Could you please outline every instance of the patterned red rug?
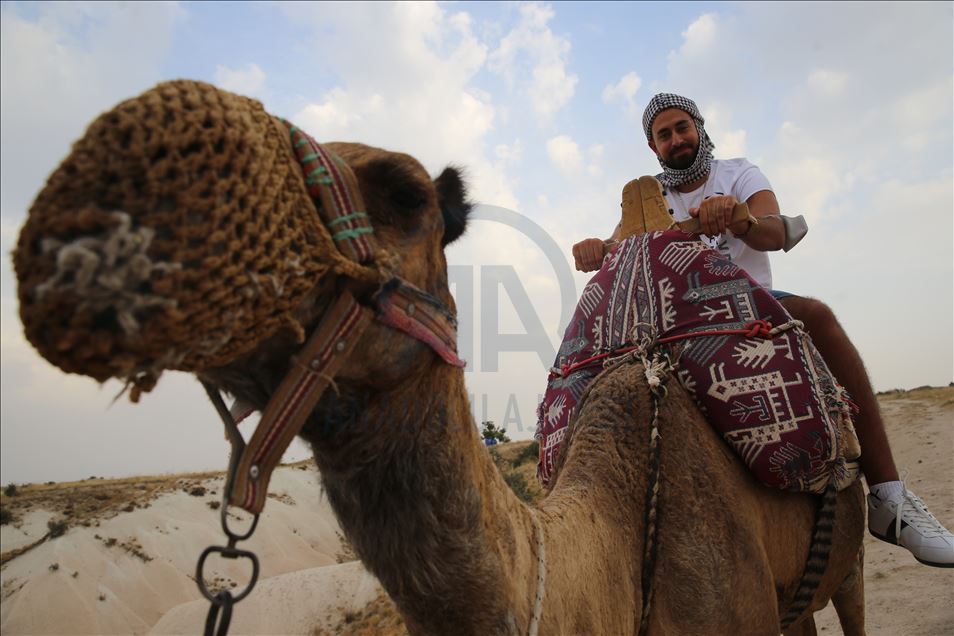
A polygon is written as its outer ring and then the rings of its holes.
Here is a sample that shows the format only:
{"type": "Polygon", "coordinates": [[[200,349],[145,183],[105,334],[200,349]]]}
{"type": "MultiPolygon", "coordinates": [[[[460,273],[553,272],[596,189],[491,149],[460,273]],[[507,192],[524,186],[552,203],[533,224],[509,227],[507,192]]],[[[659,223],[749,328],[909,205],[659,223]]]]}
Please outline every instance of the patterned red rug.
{"type": "Polygon", "coordinates": [[[709,421],[763,484],[787,490],[821,492],[832,479],[839,489],[851,483],[857,471],[852,459],[857,458],[857,443],[851,423],[850,402],[803,329],[768,291],[756,284],[744,271],[697,239],[678,230],[637,235],[620,243],[585,287],[558,354],[538,415],[537,438],[541,444],[537,476],[548,485],[573,413],[585,389],[608,363],[622,356],[666,351],[676,363],[676,376],[709,421]]]}

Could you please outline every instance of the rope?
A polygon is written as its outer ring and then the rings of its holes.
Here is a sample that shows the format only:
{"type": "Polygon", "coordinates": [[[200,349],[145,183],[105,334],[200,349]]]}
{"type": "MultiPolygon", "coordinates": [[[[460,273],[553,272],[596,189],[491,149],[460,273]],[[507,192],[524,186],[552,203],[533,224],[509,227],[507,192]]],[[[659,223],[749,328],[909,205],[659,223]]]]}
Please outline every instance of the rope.
{"type": "MultiPolygon", "coordinates": [[[[656,341],[660,345],[690,338],[725,335],[740,335],[751,338],[757,337],[767,339],[772,337],[780,332],[801,324],[799,321],[790,321],[778,327],[773,328],[770,322],[763,320],[756,320],[746,324],[742,329],[720,329],[690,332],[661,338],[656,341]]],[[[626,346],[592,356],[571,365],[564,365],[558,368],[552,368],[548,379],[551,380],[556,377],[565,377],[575,371],[607,358],[641,350],[648,350],[645,344],[626,346]]]]}
{"type": "Polygon", "coordinates": [[[539,624],[542,613],[542,609],[545,592],[546,566],[545,545],[543,531],[537,515],[537,511],[533,508],[528,508],[535,534],[537,551],[537,583],[534,604],[528,628],[528,636],[537,636],[539,624]]]}
{"type": "Polygon", "coordinates": [[[785,614],[780,621],[780,630],[785,631],[800,616],[804,613],[812,601],[827,568],[831,552],[837,504],[837,491],[832,481],[823,494],[818,508],[808,556],[798,588],[785,614]]]}
{"type": "Polygon", "coordinates": [[[652,397],[653,410],[650,428],[649,451],[649,477],[647,489],[644,521],[645,535],[641,577],[642,599],[642,611],[639,630],[639,635],[644,636],[648,629],[653,593],[653,581],[658,550],[657,533],[658,524],[660,459],[659,402],[666,396],[667,392],[664,382],[665,375],[674,368],[668,355],[657,352],[651,361],[646,359],[645,355],[641,356],[652,397]]]}

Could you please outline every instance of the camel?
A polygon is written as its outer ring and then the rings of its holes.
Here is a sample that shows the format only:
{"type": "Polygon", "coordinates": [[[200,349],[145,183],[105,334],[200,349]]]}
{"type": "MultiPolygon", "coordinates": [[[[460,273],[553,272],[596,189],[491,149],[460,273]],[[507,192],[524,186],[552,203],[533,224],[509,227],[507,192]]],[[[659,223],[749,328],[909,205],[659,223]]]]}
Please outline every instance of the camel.
{"type": "MultiPolygon", "coordinates": [[[[557,476],[539,507],[529,508],[510,491],[481,442],[471,412],[462,368],[445,363],[429,346],[387,325],[369,325],[305,422],[300,434],[311,445],[330,503],[355,552],[392,598],[412,634],[777,634],[805,571],[817,508],[816,497],[773,490],[759,484],[712,429],[677,381],[668,382],[667,394],[657,402],[660,445],[657,544],[654,567],[644,572],[650,425],[655,402],[638,361],[627,361],[606,370],[594,381],[576,415],[557,476]],[[644,617],[644,582],[652,582],[648,615],[644,617]]],[[[412,156],[353,143],[323,144],[353,172],[366,205],[375,240],[388,251],[387,268],[453,310],[443,249],[465,231],[470,206],[461,172],[450,167],[434,180],[412,156]]],[[[815,634],[812,613],[833,600],[845,634],[864,634],[861,544],[864,524],[863,493],[858,482],[836,494],[830,554],[824,571],[812,571],[818,586],[785,635],[815,634]]],[[[62,295],[53,310],[63,329],[30,327],[35,287],[25,282],[42,267],[39,234],[61,242],[101,227],[89,213],[78,224],[45,222],[28,237],[25,229],[15,255],[22,315],[33,344],[51,358],[70,349],[70,328],[102,350],[110,350],[95,330],[136,330],[99,307],[94,317],[72,322],[69,316],[83,314],[84,296],[62,295]]],[[[202,380],[263,410],[302,344],[294,325],[282,325],[219,361],[197,363],[191,370],[202,380]]],[[[132,149],[115,159],[106,182],[76,175],[78,162],[68,158],[34,205],[53,200],[51,191],[71,179],[62,215],[83,206],[107,204],[101,193],[119,179],[122,195],[107,203],[128,210],[143,196],[162,207],[174,193],[155,192],[121,171],[122,165],[153,162],[148,140],[176,126],[155,116],[138,129],[116,132],[132,149]]],[[[335,270],[321,270],[289,311],[304,332],[311,332],[346,282],[335,270]]],[[[149,333],[150,312],[167,310],[161,299],[133,312],[143,333],[149,333]]],[[[231,121],[244,121],[263,108],[247,99],[232,106],[231,121]]],[[[108,135],[111,119],[107,112],[90,131],[92,145],[108,135]]],[[[211,240],[190,245],[210,258],[230,257],[211,240]]],[[[250,151],[261,143],[262,132],[228,139],[250,151]]],[[[308,198],[301,173],[282,182],[288,189],[308,198]]],[[[190,115],[202,119],[202,100],[187,103],[190,115]]],[[[230,198],[217,189],[210,205],[225,205],[230,198]]],[[[173,293],[159,284],[149,284],[151,294],[173,293]]],[[[243,177],[220,172],[218,180],[243,177]]],[[[161,238],[170,228],[151,228],[161,238]]],[[[86,371],[101,380],[105,370],[86,371]]]]}

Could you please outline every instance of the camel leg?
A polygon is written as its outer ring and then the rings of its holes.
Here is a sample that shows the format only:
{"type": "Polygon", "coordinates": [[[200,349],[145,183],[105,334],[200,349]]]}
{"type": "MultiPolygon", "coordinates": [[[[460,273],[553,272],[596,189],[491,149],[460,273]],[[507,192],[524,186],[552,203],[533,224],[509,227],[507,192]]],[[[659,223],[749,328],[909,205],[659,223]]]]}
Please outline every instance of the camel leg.
{"type": "Polygon", "coordinates": [[[812,613],[805,617],[805,618],[791,626],[783,632],[783,636],[817,636],[817,631],[812,613]]]}
{"type": "Polygon", "coordinates": [[[865,636],[865,630],[864,624],[865,616],[863,565],[863,557],[864,551],[863,546],[859,551],[859,556],[852,570],[832,597],[832,601],[841,624],[844,636],[865,636]]]}

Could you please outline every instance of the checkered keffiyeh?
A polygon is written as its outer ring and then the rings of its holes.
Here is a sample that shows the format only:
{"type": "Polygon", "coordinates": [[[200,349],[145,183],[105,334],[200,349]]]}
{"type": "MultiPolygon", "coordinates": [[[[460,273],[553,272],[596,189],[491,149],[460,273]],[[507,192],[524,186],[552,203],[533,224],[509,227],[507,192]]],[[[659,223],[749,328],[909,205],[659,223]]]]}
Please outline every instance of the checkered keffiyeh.
{"type": "Polygon", "coordinates": [[[704,128],[704,119],[694,101],[676,94],[662,93],[656,95],[651,99],[644,112],[642,121],[647,140],[652,140],[652,124],[658,113],[671,108],[677,108],[686,112],[692,117],[698,130],[700,139],[698,152],[692,165],[688,168],[683,170],[671,168],[660,158],[658,160],[664,171],[656,177],[664,186],[673,187],[691,182],[705,175],[709,172],[713,156],[712,152],[714,145],[704,128]]]}

